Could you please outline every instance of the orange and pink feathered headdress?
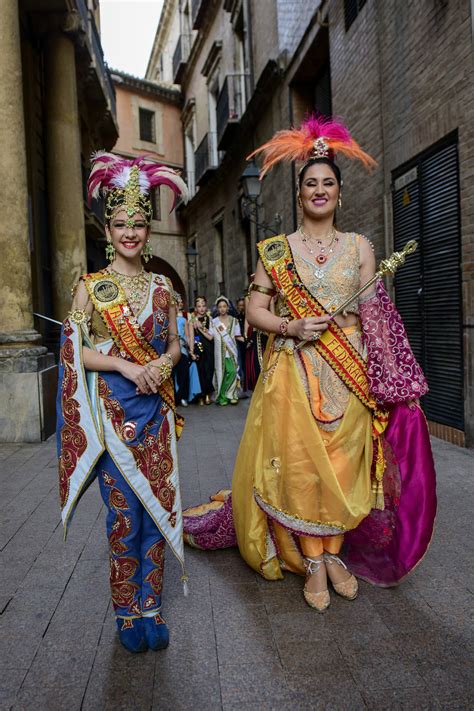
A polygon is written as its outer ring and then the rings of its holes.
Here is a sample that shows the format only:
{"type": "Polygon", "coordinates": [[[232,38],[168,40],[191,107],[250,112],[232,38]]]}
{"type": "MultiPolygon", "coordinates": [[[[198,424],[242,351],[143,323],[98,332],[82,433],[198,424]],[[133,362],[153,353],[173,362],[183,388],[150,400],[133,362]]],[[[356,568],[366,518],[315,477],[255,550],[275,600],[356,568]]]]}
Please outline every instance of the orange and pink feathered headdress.
{"type": "Polygon", "coordinates": [[[313,158],[328,158],[332,160],[338,153],[351,158],[359,159],[367,169],[374,168],[377,164],[375,160],[364,151],[360,147],[351,136],[347,128],[340,119],[333,117],[327,117],[312,115],[304,121],[299,129],[294,128],[279,131],[268,141],[251,153],[247,159],[252,159],[255,155],[263,154],[263,163],[260,175],[260,180],[277,164],[282,161],[307,161],[313,158]]]}
{"type": "Polygon", "coordinates": [[[133,159],[126,159],[104,151],[100,151],[92,155],[91,161],[92,165],[88,183],[88,195],[89,201],[102,195],[105,197],[105,217],[108,222],[119,208],[125,209],[130,217],[137,212],[141,212],[149,224],[152,218],[152,208],[150,198],[150,191],[154,188],[164,185],[168,186],[174,193],[173,210],[178,197],[182,198],[185,203],[188,199],[188,192],[186,184],[173,169],[144,156],[133,159]]]}

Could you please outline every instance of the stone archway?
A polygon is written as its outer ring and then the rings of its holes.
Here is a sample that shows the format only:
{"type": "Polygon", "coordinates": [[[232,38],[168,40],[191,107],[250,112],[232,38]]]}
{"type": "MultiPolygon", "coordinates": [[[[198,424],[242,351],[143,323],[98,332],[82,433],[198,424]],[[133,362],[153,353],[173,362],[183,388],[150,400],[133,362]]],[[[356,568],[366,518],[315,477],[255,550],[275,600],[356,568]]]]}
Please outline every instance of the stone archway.
{"type": "Polygon", "coordinates": [[[171,280],[175,291],[181,294],[186,307],[187,295],[183,281],[177,272],[170,264],[160,257],[152,256],[149,261],[145,266],[146,271],[149,271],[166,276],[171,280]]]}

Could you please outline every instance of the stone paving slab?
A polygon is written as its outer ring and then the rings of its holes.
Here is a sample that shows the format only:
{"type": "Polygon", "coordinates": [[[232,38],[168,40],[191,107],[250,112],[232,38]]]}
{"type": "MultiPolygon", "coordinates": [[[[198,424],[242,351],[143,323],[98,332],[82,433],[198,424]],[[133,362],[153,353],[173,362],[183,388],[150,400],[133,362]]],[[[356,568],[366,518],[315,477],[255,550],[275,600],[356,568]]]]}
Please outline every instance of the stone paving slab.
{"type": "MultiPolygon", "coordinates": [[[[164,652],[129,655],[118,642],[109,598],[104,510],[96,484],[86,491],[64,544],[58,506],[55,450],[53,440],[37,445],[0,445],[0,709],[85,710],[110,709],[228,711],[280,709],[374,710],[411,709],[474,709],[474,690],[471,617],[474,586],[470,529],[474,483],[474,453],[434,439],[433,443],[438,472],[439,513],[433,543],[421,567],[400,587],[386,591],[361,582],[361,594],[352,604],[336,597],[325,615],[318,615],[303,603],[300,578],[290,574],[274,584],[264,580],[247,567],[235,549],[207,553],[186,549],[191,591],[187,599],[182,595],[178,563],[168,555],[163,609],[171,630],[171,646],[164,652]]],[[[186,506],[202,502],[217,489],[230,486],[234,458],[249,403],[242,400],[236,408],[190,407],[186,412],[187,424],[179,447],[183,501],[186,506]]]]}

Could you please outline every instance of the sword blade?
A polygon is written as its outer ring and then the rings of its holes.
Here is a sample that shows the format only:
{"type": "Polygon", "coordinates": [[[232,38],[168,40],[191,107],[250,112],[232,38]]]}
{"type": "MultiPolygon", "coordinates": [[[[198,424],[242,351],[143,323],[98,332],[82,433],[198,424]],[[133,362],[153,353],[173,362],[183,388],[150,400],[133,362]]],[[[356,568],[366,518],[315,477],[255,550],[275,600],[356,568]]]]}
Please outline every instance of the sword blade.
{"type": "Polygon", "coordinates": [[[61,322],[51,318],[43,315],[36,312],[33,312],[33,315],[37,317],[60,326],[63,324],[61,322]]]}

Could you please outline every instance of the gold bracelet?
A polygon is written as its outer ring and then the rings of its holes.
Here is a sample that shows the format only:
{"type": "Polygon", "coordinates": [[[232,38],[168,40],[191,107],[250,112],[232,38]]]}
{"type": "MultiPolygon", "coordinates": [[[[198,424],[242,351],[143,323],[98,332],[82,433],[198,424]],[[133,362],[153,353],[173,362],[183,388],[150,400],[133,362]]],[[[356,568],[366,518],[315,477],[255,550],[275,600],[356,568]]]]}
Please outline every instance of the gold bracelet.
{"type": "Polygon", "coordinates": [[[252,291],[256,291],[263,294],[267,296],[273,296],[277,293],[275,289],[268,288],[255,283],[256,282],[252,282],[249,287],[249,292],[252,291]]]}

